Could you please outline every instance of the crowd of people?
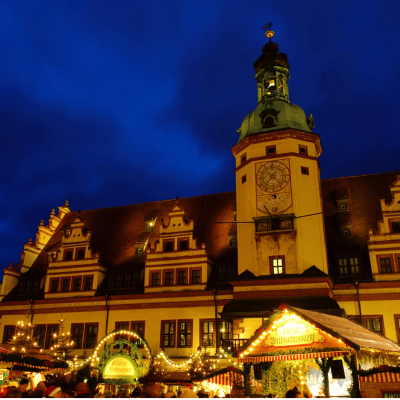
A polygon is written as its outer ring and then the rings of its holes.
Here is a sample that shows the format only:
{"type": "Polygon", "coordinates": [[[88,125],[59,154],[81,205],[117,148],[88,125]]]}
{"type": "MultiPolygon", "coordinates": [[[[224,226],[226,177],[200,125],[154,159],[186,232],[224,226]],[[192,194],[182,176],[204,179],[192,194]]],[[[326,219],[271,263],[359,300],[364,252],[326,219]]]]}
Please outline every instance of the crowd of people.
{"type": "MultiPolygon", "coordinates": [[[[22,378],[19,383],[19,387],[13,386],[0,386],[0,397],[5,398],[208,398],[210,395],[201,389],[196,392],[190,386],[178,391],[168,391],[166,387],[162,387],[159,382],[147,382],[142,388],[136,387],[130,394],[126,391],[121,391],[116,395],[110,390],[103,391],[97,390],[93,393],[87,383],[83,382],[75,384],[75,390],[64,390],[52,382],[40,381],[34,390],[28,390],[29,382],[27,378],[22,378]]],[[[304,397],[297,391],[297,387],[288,391],[285,397],[289,398],[304,397]]],[[[266,397],[273,398],[277,396],[270,394],[266,397]]],[[[231,397],[228,393],[224,397],[231,397]]],[[[220,398],[216,394],[213,398],[220,398]]],[[[251,396],[254,397],[262,397],[260,396],[251,396]]]]}

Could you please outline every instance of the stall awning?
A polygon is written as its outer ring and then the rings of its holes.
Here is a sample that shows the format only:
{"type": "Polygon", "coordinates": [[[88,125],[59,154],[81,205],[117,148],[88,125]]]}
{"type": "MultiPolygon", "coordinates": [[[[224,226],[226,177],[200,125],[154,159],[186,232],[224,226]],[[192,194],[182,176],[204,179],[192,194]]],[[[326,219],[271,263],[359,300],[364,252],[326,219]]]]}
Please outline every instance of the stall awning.
{"type": "Polygon", "coordinates": [[[334,352],[328,352],[312,353],[300,354],[280,355],[274,356],[252,357],[240,358],[238,362],[249,362],[253,363],[266,362],[281,361],[302,360],[309,359],[324,358],[328,358],[339,357],[349,352],[345,351],[336,351],[334,352]]]}
{"type": "Polygon", "coordinates": [[[206,376],[203,381],[220,385],[228,386],[232,386],[235,384],[239,384],[243,383],[243,373],[242,371],[232,367],[228,367],[215,372],[210,376],[206,376]]]}
{"type": "Polygon", "coordinates": [[[400,382],[400,373],[384,372],[380,373],[379,373],[364,377],[363,376],[359,376],[359,381],[362,382],[387,382],[385,383],[394,382],[400,382]]]}

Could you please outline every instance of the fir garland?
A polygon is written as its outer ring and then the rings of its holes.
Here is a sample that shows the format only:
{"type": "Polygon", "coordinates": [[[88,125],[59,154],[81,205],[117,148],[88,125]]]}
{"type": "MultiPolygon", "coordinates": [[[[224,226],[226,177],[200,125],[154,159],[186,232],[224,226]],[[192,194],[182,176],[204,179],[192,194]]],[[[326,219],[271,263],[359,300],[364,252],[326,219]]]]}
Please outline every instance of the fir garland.
{"type": "Polygon", "coordinates": [[[396,373],[400,373],[400,367],[391,367],[386,365],[382,365],[382,366],[369,369],[370,370],[358,370],[357,372],[359,376],[366,377],[376,374],[384,372],[396,373]]]}
{"type": "Polygon", "coordinates": [[[36,367],[44,369],[68,369],[68,364],[64,361],[55,361],[45,360],[39,359],[33,356],[29,356],[16,353],[0,353],[0,362],[8,362],[17,364],[23,366],[32,367],[36,367]]]}
{"type": "Polygon", "coordinates": [[[278,350],[274,352],[268,352],[251,356],[248,357],[277,356],[289,355],[304,354],[320,353],[329,352],[345,351],[346,350],[351,351],[351,349],[340,347],[326,347],[324,348],[312,348],[296,349],[282,350],[278,350]]]}

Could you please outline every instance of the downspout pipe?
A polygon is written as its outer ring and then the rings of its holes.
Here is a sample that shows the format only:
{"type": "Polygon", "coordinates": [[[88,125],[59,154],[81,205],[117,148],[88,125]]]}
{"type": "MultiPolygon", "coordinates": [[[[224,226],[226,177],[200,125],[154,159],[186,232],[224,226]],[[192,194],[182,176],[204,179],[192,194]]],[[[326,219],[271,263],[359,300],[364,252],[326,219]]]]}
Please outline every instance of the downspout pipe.
{"type": "MultiPolygon", "coordinates": [[[[107,335],[108,331],[108,325],[109,313],[109,309],[108,302],[109,296],[107,293],[105,296],[106,313],[106,321],[105,332],[105,336],[107,335]]],[[[106,346],[106,341],[104,344],[104,349],[106,346]]]]}
{"type": "Polygon", "coordinates": [[[363,320],[361,306],[359,292],[359,282],[357,281],[355,282],[355,286],[357,293],[357,297],[359,309],[360,319],[360,323],[362,327],[363,325],[363,320]]]}
{"type": "Polygon", "coordinates": [[[214,300],[215,310],[215,323],[216,341],[216,353],[214,354],[218,355],[219,344],[218,341],[219,337],[218,332],[219,331],[218,327],[218,323],[217,304],[217,298],[216,300],[217,292],[217,288],[213,289],[214,300]]]}

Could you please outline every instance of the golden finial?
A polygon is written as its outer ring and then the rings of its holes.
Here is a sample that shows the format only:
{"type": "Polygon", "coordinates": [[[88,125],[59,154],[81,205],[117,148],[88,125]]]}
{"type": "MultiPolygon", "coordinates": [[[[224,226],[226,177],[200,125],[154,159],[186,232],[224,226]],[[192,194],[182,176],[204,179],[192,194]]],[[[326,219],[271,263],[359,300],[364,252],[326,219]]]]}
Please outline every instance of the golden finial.
{"type": "Polygon", "coordinates": [[[270,39],[269,40],[271,43],[271,38],[273,37],[275,33],[270,29],[272,26],[273,25],[272,22],[269,21],[267,25],[263,27],[263,30],[267,30],[265,34],[266,37],[270,39]]]}

